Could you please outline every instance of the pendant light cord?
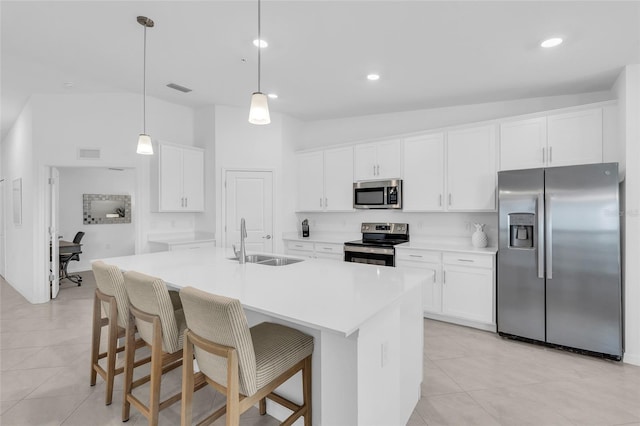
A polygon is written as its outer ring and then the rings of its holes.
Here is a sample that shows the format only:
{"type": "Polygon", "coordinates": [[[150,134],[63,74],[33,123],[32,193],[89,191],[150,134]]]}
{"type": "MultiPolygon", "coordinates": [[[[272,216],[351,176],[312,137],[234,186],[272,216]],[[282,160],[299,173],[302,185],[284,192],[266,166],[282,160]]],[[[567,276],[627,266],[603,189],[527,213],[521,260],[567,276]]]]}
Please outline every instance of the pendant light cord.
{"type": "Polygon", "coordinates": [[[144,28],[144,34],[143,41],[144,39],[143,56],[143,134],[146,134],[146,38],[147,26],[145,23],[144,28]]]}
{"type": "Polygon", "coordinates": [[[260,0],[258,0],[258,92],[261,92],[260,80],[261,80],[260,76],[261,70],[261,53],[262,45],[261,47],[262,42],[261,35],[261,13],[260,0]]]}

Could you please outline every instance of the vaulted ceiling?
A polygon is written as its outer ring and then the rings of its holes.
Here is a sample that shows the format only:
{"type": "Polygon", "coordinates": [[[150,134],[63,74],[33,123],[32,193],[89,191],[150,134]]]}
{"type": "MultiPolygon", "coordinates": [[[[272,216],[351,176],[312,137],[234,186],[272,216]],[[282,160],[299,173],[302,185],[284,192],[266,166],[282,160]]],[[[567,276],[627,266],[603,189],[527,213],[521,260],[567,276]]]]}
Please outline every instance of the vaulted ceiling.
{"type": "MultiPolygon", "coordinates": [[[[640,1],[530,1],[318,1],[308,0],[288,1],[262,0],[262,38],[270,44],[262,52],[262,91],[279,95],[270,102],[270,108],[305,121],[533,97],[609,90],[624,65],[640,62],[640,1]],[[561,36],[565,43],[553,49],[542,49],[539,42],[551,36],[561,36]],[[374,72],[382,77],[377,81],[368,81],[365,75],[374,72]]],[[[5,1],[1,1],[1,68],[2,136],[6,134],[28,97],[34,93],[142,92],[143,28],[135,21],[138,14],[150,17],[157,24],[147,32],[147,93],[151,96],[194,107],[212,104],[247,106],[257,83],[257,48],[251,43],[257,36],[257,1],[5,1]],[[192,93],[182,93],[166,87],[171,82],[192,88],[192,93]]]]}

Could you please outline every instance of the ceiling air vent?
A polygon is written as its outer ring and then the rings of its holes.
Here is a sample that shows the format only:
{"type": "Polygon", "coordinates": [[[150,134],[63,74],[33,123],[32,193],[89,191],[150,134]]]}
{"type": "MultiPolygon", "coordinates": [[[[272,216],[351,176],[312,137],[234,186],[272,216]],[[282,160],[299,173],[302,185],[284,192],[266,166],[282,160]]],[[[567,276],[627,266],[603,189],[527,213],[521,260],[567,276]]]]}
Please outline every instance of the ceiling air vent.
{"type": "Polygon", "coordinates": [[[100,149],[86,148],[79,148],[78,151],[78,159],[100,159],[101,155],[101,153],[100,149]]]}
{"type": "Polygon", "coordinates": [[[168,87],[182,92],[185,93],[191,92],[193,90],[186,87],[185,87],[174,83],[170,83],[166,85],[168,87]]]}

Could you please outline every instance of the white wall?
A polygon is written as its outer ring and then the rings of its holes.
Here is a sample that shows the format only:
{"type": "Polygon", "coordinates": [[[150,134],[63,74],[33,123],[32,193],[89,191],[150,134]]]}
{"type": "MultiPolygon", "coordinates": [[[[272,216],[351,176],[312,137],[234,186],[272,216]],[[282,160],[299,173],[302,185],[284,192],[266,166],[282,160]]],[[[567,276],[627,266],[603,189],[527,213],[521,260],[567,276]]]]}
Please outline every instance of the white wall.
{"type": "Polygon", "coordinates": [[[520,100],[456,106],[394,113],[364,116],[309,122],[304,123],[300,139],[296,146],[298,150],[315,148],[330,145],[372,139],[377,139],[400,134],[416,132],[431,129],[525,114],[614,99],[614,95],[610,91],[580,94],[526,99],[520,100]]]}
{"type": "Polygon", "coordinates": [[[204,167],[205,179],[204,187],[205,195],[205,212],[197,215],[195,224],[196,230],[203,232],[215,233],[216,225],[216,184],[215,161],[215,106],[208,106],[197,109],[195,113],[194,129],[195,137],[195,145],[201,148],[205,149],[205,163],[204,167]]]}
{"type": "Polygon", "coordinates": [[[81,231],[85,232],[82,242],[83,246],[79,261],[69,262],[68,272],[82,271],[91,269],[90,259],[130,255],[135,254],[135,228],[133,223],[123,224],[98,224],[84,225],[83,220],[83,194],[135,195],[135,169],[129,169],[111,170],[107,168],[59,168],[59,235],[63,236],[64,240],[71,241],[77,232],[81,231]]]}
{"type": "Polygon", "coordinates": [[[294,119],[271,112],[271,124],[267,126],[258,126],[248,123],[248,106],[244,108],[221,106],[215,106],[215,174],[217,183],[216,188],[216,234],[222,246],[222,213],[224,192],[223,187],[223,169],[261,169],[274,171],[274,252],[283,252],[282,234],[283,230],[293,230],[295,218],[293,211],[295,192],[291,190],[290,173],[289,167],[295,167],[293,160],[293,141],[297,139],[298,122],[294,119]]]}
{"type": "Polygon", "coordinates": [[[30,101],[22,111],[18,119],[2,143],[2,166],[4,181],[5,231],[5,279],[21,294],[28,300],[33,301],[35,283],[38,269],[34,268],[34,202],[36,198],[34,194],[35,181],[34,170],[34,147],[32,127],[33,115],[32,106],[30,101]],[[22,225],[14,224],[13,215],[13,198],[12,191],[13,181],[17,178],[22,178],[22,225]]]}
{"type": "Polygon", "coordinates": [[[626,66],[613,88],[618,98],[620,115],[619,128],[619,135],[624,144],[626,155],[626,178],[623,186],[625,202],[624,227],[625,231],[624,242],[624,248],[625,260],[624,264],[625,304],[625,361],[635,364],[640,366],[640,265],[637,260],[640,259],[640,64],[626,66]]]}
{"type": "MultiPolygon", "coordinates": [[[[122,167],[135,169],[136,201],[132,208],[135,225],[136,251],[141,252],[147,251],[146,237],[149,233],[195,229],[195,213],[166,214],[149,212],[149,163],[153,158],[135,154],[137,137],[141,130],[140,94],[78,94],[74,95],[33,95],[17,123],[3,142],[3,169],[7,178],[23,175],[23,226],[7,233],[6,251],[13,257],[7,260],[7,281],[33,303],[40,303],[49,300],[49,286],[45,279],[48,271],[47,201],[48,166],[67,167],[122,167]],[[102,154],[99,160],[77,159],[77,148],[99,148],[102,154]]],[[[194,146],[194,113],[192,109],[147,97],[147,130],[153,139],[194,146]]]]}

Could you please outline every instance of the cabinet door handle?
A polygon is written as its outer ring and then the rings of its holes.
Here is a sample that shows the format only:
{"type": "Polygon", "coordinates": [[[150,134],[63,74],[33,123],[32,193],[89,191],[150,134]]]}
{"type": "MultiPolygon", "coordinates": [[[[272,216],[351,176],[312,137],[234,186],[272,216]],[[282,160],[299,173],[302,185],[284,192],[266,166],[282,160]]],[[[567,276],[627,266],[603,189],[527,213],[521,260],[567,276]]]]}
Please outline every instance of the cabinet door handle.
{"type": "Polygon", "coordinates": [[[551,164],[553,160],[552,159],[552,147],[549,147],[549,164],[551,164]]]}
{"type": "Polygon", "coordinates": [[[442,206],[442,194],[439,194],[439,206],[442,206]]]}
{"type": "Polygon", "coordinates": [[[457,259],[458,261],[465,262],[469,262],[473,263],[475,261],[471,259],[457,259]]]}
{"type": "Polygon", "coordinates": [[[546,161],[545,149],[543,146],[542,151],[542,161],[543,165],[544,165],[546,161]]]}
{"type": "Polygon", "coordinates": [[[329,207],[328,206],[328,199],[329,198],[325,197],[325,208],[329,207]]]}
{"type": "Polygon", "coordinates": [[[422,258],[423,256],[421,255],[411,254],[408,256],[418,258],[422,258]]]}
{"type": "Polygon", "coordinates": [[[376,176],[376,166],[374,163],[373,168],[373,175],[376,176]]]}
{"type": "Polygon", "coordinates": [[[446,271],[443,270],[442,274],[444,275],[442,275],[443,279],[443,284],[447,283],[446,282],[446,271]]]}
{"type": "Polygon", "coordinates": [[[379,164],[375,167],[377,167],[377,175],[379,176],[380,175],[379,170],[380,168],[379,164]]]}
{"type": "Polygon", "coordinates": [[[452,196],[450,192],[448,195],[448,205],[451,206],[452,204],[452,196]]]}
{"type": "Polygon", "coordinates": [[[188,207],[188,197],[185,197],[185,207],[188,207]]]}
{"type": "Polygon", "coordinates": [[[184,207],[184,197],[181,197],[181,207],[184,207]]]}
{"type": "Polygon", "coordinates": [[[304,246],[297,244],[293,245],[298,248],[302,248],[304,246]]]}
{"type": "Polygon", "coordinates": [[[262,237],[260,238],[266,239],[268,240],[272,238],[272,236],[268,234],[268,235],[262,237]]]}
{"type": "Polygon", "coordinates": [[[323,206],[322,197],[320,197],[319,200],[319,205],[322,209],[323,206]]]}
{"type": "Polygon", "coordinates": [[[333,251],[333,249],[328,247],[324,247],[323,250],[329,251],[333,251]]]}

